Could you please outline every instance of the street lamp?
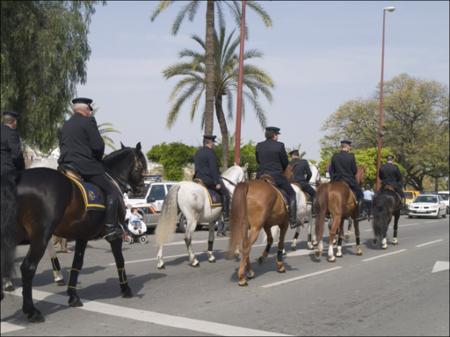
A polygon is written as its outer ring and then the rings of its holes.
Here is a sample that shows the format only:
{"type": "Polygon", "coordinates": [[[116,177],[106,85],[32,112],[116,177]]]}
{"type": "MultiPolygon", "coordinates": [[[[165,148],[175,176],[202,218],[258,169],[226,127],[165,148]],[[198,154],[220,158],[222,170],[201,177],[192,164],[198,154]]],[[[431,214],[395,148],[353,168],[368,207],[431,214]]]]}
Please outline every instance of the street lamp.
{"type": "Polygon", "coordinates": [[[395,9],[395,7],[391,6],[383,8],[383,16],[382,39],[382,45],[381,66],[381,70],[380,93],[379,118],[378,132],[377,135],[377,169],[376,186],[377,191],[380,189],[380,185],[379,172],[381,164],[381,159],[382,139],[383,135],[384,115],[384,55],[385,33],[385,22],[386,12],[393,12],[395,9]]]}

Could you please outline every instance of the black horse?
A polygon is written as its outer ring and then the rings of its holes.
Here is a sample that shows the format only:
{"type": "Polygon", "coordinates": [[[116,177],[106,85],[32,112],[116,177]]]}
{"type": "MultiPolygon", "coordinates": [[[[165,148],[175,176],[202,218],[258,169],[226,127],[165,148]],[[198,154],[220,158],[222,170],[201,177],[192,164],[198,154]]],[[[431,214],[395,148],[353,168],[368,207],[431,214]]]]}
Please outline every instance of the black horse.
{"type": "MultiPolygon", "coordinates": [[[[76,240],[75,252],[67,290],[70,306],[83,306],[77,294],[76,287],[78,276],[83,264],[84,254],[88,240],[96,239],[104,236],[104,211],[86,211],[82,194],[73,181],[59,171],[47,168],[35,168],[26,170],[21,174],[17,187],[17,206],[9,189],[2,187],[1,213],[1,232],[2,276],[9,276],[12,268],[13,251],[17,242],[28,240],[30,244],[29,250],[21,265],[23,296],[23,312],[28,315],[28,320],[32,322],[44,322],[44,316],[34,307],[32,297],[32,281],[39,263],[45,251],[52,234],[72,240],[76,240]]],[[[112,153],[104,158],[104,165],[107,173],[114,178],[124,193],[126,188],[130,187],[135,191],[141,191],[144,186],[144,177],[147,167],[145,158],[139,142],[135,148],[126,147],[122,145],[121,149],[112,153]]],[[[128,298],[133,296],[126,277],[122,252],[122,238],[110,242],[118,272],[122,296],[128,298]]],[[[119,218],[124,219],[124,214],[119,218]]]]}
{"type": "Polygon", "coordinates": [[[380,242],[383,249],[387,249],[387,242],[386,237],[389,225],[394,215],[394,231],[392,243],[397,245],[398,241],[397,237],[398,231],[398,223],[402,206],[401,197],[395,192],[394,187],[387,185],[374,197],[372,209],[373,221],[373,229],[375,237],[373,241],[374,244],[380,242]]]}

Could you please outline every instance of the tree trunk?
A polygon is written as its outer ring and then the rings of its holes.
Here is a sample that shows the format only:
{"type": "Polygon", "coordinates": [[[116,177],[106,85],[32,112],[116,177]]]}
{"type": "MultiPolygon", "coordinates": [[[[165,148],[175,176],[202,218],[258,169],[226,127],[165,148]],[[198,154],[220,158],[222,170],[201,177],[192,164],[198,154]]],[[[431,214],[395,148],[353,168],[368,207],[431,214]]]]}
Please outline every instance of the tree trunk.
{"type": "Polygon", "coordinates": [[[435,179],[435,192],[437,193],[439,189],[439,178],[437,177],[433,178],[435,179]]]}
{"type": "Polygon", "coordinates": [[[217,119],[220,127],[222,139],[222,170],[226,170],[228,168],[229,148],[229,141],[228,130],[225,117],[223,112],[222,105],[222,97],[220,94],[217,98],[216,96],[215,106],[217,119]]]}
{"type": "Polygon", "coordinates": [[[206,49],[205,64],[205,74],[206,86],[205,95],[206,99],[204,116],[205,126],[205,134],[213,134],[214,124],[214,109],[215,87],[215,59],[214,52],[215,54],[214,37],[214,0],[208,0],[207,4],[206,19],[206,32],[205,45],[206,49]]]}

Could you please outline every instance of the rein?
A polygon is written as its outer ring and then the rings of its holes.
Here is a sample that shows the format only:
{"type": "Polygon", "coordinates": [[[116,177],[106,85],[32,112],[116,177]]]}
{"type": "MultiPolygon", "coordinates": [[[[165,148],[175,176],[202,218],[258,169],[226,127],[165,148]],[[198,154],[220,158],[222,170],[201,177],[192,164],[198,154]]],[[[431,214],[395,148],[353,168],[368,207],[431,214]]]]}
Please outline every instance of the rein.
{"type": "Polygon", "coordinates": [[[221,178],[233,186],[237,186],[235,185],[237,184],[227,178],[223,177],[222,175],[221,178]]]}

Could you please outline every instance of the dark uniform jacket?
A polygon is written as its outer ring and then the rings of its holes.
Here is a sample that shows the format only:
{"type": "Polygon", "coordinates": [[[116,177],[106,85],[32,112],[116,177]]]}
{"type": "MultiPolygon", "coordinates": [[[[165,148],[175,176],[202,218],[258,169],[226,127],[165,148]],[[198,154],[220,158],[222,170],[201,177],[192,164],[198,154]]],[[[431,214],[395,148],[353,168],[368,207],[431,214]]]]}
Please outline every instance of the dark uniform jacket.
{"type": "Polygon", "coordinates": [[[288,157],[283,143],[271,139],[258,143],[256,147],[256,160],[259,166],[258,173],[258,178],[263,174],[268,174],[272,176],[276,176],[283,175],[284,171],[289,163],[288,157]]]}
{"type": "Polygon", "coordinates": [[[331,161],[330,172],[332,182],[333,181],[338,181],[342,180],[345,181],[351,185],[356,184],[355,176],[357,172],[356,160],[354,154],[345,151],[341,151],[341,152],[334,154],[331,161]]]}
{"type": "Polygon", "coordinates": [[[294,159],[289,163],[292,167],[293,171],[293,181],[299,183],[301,186],[305,184],[309,184],[309,182],[312,176],[312,174],[308,161],[304,159],[294,159]]]}
{"type": "Polygon", "coordinates": [[[402,182],[402,176],[397,166],[391,163],[387,163],[381,166],[379,173],[379,178],[382,180],[383,184],[390,184],[396,186],[401,186],[402,182]]]}
{"type": "Polygon", "coordinates": [[[208,148],[207,146],[204,146],[195,153],[194,157],[195,169],[195,173],[194,177],[202,180],[205,185],[211,187],[221,183],[219,171],[217,163],[217,158],[215,153],[213,149],[208,148]]]}
{"type": "Polygon", "coordinates": [[[68,164],[76,169],[80,175],[87,176],[100,175],[104,173],[104,167],[102,161],[105,148],[104,142],[99,132],[96,121],[94,117],[86,117],[76,113],[70,119],[65,122],[62,128],[60,136],[60,155],[59,164],[68,164]]]}
{"type": "Polygon", "coordinates": [[[1,126],[1,149],[0,147],[1,155],[1,176],[8,173],[20,171],[25,169],[25,164],[23,155],[21,147],[21,143],[18,131],[7,126],[3,124],[1,126]]]}

